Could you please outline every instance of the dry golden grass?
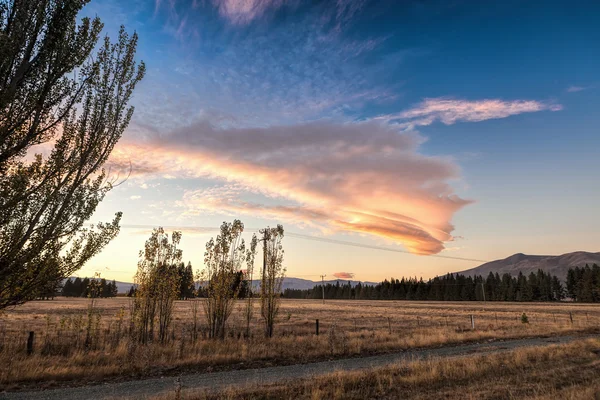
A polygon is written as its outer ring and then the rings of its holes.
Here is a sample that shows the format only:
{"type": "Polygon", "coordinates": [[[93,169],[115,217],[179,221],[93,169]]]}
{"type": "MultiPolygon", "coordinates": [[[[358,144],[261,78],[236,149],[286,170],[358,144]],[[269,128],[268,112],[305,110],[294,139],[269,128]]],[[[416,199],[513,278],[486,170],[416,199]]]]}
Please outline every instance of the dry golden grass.
{"type": "MultiPolygon", "coordinates": [[[[203,328],[198,333],[199,340],[193,341],[190,301],[177,301],[171,342],[165,345],[138,346],[128,340],[129,304],[127,298],[101,299],[98,304],[100,318],[93,320],[92,345],[85,349],[87,299],[59,299],[52,301],[31,302],[7,312],[0,318],[0,389],[11,389],[42,384],[46,386],[60,385],[65,382],[81,384],[85,382],[136,376],[152,376],[190,371],[206,371],[231,368],[242,368],[313,361],[328,358],[379,353],[417,347],[426,347],[474,341],[566,334],[593,330],[600,326],[600,306],[583,304],[402,302],[398,301],[329,301],[325,304],[312,300],[284,300],[274,338],[264,340],[258,316],[254,322],[251,339],[239,338],[244,329],[241,312],[235,311],[228,324],[229,337],[222,341],[205,340],[203,328]],[[35,353],[29,357],[25,352],[28,331],[36,331],[35,353]],[[315,318],[320,320],[320,336],[314,336],[315,318]],[[520,317],[524,311],[531,323],[522,325],[520,317]],[[475,316],[476,330],[470,330],[470,314],[475,316]],[[572,324],[568,313],[574,315],[572,324]]],[[[205,322],[202,315],[199,323],[204,326],[205,322]]]]}
{"type": "MultiPolygon", "coordinates": [[[[477,399],[516,399],[527,398],[539,400],[562,399],[600,399],[600,339],[591,339],[564,345],[557,345],[540,348],[523,348],[504,353],[466,357],[409,362],[382,368],[353,372],[340,372],[306,380],[273,384],[261,387],[236,389],[232,388],[219,394],[183,393],[182,400],[282,399],[424,399],[441,398],[450,400],[477,399]]],[[[174,393],[150,398],[154,400],[174,400],[174,393]]]]}

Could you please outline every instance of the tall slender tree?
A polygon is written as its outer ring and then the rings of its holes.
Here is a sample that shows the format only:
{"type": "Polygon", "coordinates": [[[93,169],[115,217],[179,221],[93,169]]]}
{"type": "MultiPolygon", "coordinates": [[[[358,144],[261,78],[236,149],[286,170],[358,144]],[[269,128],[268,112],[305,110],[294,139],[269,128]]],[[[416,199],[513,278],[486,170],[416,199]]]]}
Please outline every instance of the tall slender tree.
{"type": "Polygon", "coordinates": [[[159,335],[159,341],[165,342],[171,321],[174,302],[179,292],[179,276],[177,268],[177,264],[181,262],[182,256],[182,250],[178,248],[181,237],[181,232],[176,231],[170,236],[161,228],[153,229],[151,236],[146,242],[144,250],[140,252],[140,259],[135,277],[136,289],[133,312],[133,318],[135,330],[135,338],[143,344],[153,340],[156,322],[158,321],[159,335]]]}
{"type": "Polygon", "coordinates": [[[279,225],[275,228],[267,228],[260,231],[263,236],[263,263],[261,285],[261,313],[265,327],[265,337],[272,337],[276,317],[279,311],[280,299],[282,284],[286,271],[283,265],[283,260],[284,250],[281,242],[284,235],[283,225],[279,225]]]}
{"type": "MultiPolygon", "coordinates": [[[[238,274],[248,259],[245,243],[241,236],[244,229],[243,223],[239,220],[234,220],[233,223],[224,222],[221,226],[219,235],[207,243],[204,261],[205,267],[200,276],[206,297],[203,302],[209,330],[209,338],[224,338],[226,322],[233,309],[233,303],[238,296],[241,285],[234,282],[239,278],[238,274]]],[[[257,246],[253,245],[250,249],[252,251],[257,246]]]]}
{"type": "Polygon", "coordinates": [[[104,171],[103,166],[133,115],[133,107],[128,106],[134,88],[144,75],[146,66],[135,62],[138,35],[129,36],[122,27],[114,44],[106,37],[94,56],[90,56],[97,43],[103,26],[99,19],[82,18],[78,25],[77,16],[87,0],[0,0],[0,309],[34,299],[49,281],[60,281],[80,268],[118,234],[121,212],[110,222],[84,228],[97,206],[118,179],[104,171]]]}

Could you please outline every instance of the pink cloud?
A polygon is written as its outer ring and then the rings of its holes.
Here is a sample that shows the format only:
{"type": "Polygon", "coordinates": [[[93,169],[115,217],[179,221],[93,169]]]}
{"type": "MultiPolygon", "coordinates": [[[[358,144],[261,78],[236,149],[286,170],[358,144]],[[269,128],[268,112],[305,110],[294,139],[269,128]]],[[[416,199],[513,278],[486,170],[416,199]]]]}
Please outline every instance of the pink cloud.
{"type": "Polygon", "coordinates": [[[353,279],[354,275],[354,273],[346,272],[337,272],[333,274],[333,276],[340,279],[344,279],[349,280],[353,279]]]}
{"type": "Polygon", "coordinates": [[[497,119],[525,113],[544,111],[557,111],[562,110],[562,106],[558,104],[546,103],[533,100],[521,100],[505,101],[497,99],[486,99],[473,101],[448,98],[428,98],[414,107],[399,113],[380,116],[376,119],[399,122],[409,127],[429,125],[436,121],[449,125],[459,122],[477,122],[492,119],[497,119]]]}
{"type": "Polygon", "coordinates": [[[395,127],[371,121],[352,124],[339,124],[320,122],[291,126],[238,129],[218,129],[204,121],[174,132],[166,137],[154,136],[144,142],[122,141],[112,154],[111,165],[116,169],[133,167],[133,176],[176,176],[182,178],[206,178],[216,180],[222,187],[187,191],[181,202],[188,214],[213,213],[259,216],[285,222],[316,227],[324,231],[348,231],[385,238],[404,245],[416,254],[433,254],[444,250],[444,242],[453,240],[451,219],[455,212],[471,202],[455,195],[449,181],[460,178],[459,167],[449,158],[421,155],[418,150],[423,138],[414,132],[401,132],[395,127]],[[249,194],[262,200],[252,202],[244,200],[249,194]]]}

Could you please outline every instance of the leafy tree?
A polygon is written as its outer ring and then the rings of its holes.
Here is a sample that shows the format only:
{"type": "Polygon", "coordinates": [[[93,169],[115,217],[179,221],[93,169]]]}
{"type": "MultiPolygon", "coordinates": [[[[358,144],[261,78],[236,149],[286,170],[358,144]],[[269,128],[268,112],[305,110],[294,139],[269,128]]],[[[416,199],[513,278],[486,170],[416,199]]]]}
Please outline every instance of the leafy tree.
{"type": "MultiPolygon", "coordinates": [[[[263,236],[263,255],[264,259],[263,263],[261,285],[261,313],[265,327],[265,337],[272,337],[276,317],[279,311],[281,288],[282,282],[286,271],[283,265],[283,257],[284,253],[282,244],[281,244],[284,234],[283,226],[279,225],[275,228],[267,228],[260,231],[263,236]]],[[[339,290],[339,281],[337,287],[339,290]]]]}
{"type": "MultiPolygon", "coordinates": [[[[222,223],[220,233],[215,239],[211,238],[207,244],[204,260],[205,267],[200,276],[203,283],[206,296],[203,302],[208,325],[210,338],[225,338],[225,324],[233,309],[233,302],[239,295],[240,286],[235,284],[237,273],[242,270],[244,263],[249,261],[244,241],[241,237],[244,229],[243,223],[239,220],[234,220],[233,223],[222,223]]],[[[250,251],[256,247],[252,245],[250,251]]],[[[256,240],[254,235],[252,242],[256,240]]]]}
{"type": "Polygon", "coordinates": [[[108,176],[102,167],[131,119],[134,110],[128,104],[134,89],[145,73],[145,65],[135,63],[137,35],[129,36],[122,27],[117,41],[112,44],[108,37],[96,47],[103,25],[99,19],[83,18],[77,25],[77,15],[87,0],[2,0],[0,4],[0,309],[33,299],[46,288],[49,280],[58,282],[80,268],[118,234],[121,213],[117,213],[113,221],[86,228],[82,227],[117,180],[108,176]],[[49,149],[46,155],[32,153],[43,150],[36,144],[49,149]],[[95,57],[89,57],[96,46],[95,57]]]}
{"type": "Polygon", "coordinates": [[[179,276],[177,268],[177,264],[181,262],[182,252],[178,247],[181,237],[181,232],[175,231],[170,237],[164,231],[162,227],[153,230],[151,236],[146,242],[144,250],[140,251],[140,259],[135,277],[135,283],[137,287],[134,303],[133,316],[135,331],[135,338],[142,343],[146,343],[154,339],[154,329],[157,321],[159,326],[159,340],[165,343],[172,318],[174,300],[178,297],[179,287],[179,276]]]}

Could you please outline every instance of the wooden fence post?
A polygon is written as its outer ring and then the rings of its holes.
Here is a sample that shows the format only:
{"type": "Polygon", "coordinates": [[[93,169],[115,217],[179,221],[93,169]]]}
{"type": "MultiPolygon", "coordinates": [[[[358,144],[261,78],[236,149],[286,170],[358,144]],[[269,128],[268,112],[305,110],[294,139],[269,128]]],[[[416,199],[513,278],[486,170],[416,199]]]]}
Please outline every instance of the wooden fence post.
{"type": "Polygon", "coordinates": [[[319,321],[320,320],[316,319],[316,326],[315,324],[316,332],[316,336],[320,335],[319,334],[319,321]]]}
{"type": "Polygon", "coordinates": [[[27,342],[27,355],[31,355],[33,353],[34,339],[34,331],[30,331],[29,334],[29,336],[27,342]]]}
{"type": "Polygon", "coordinates": [[[573,317],[572,312],[569,312],[569,315],[571,324],[573,324],[573,317]]]}
{"type": "Polygon", "coordinates": [[[471,321],[472,330],[475,330],[475,326],[474,317],[472,314],[470,315],[471,321]]]}

